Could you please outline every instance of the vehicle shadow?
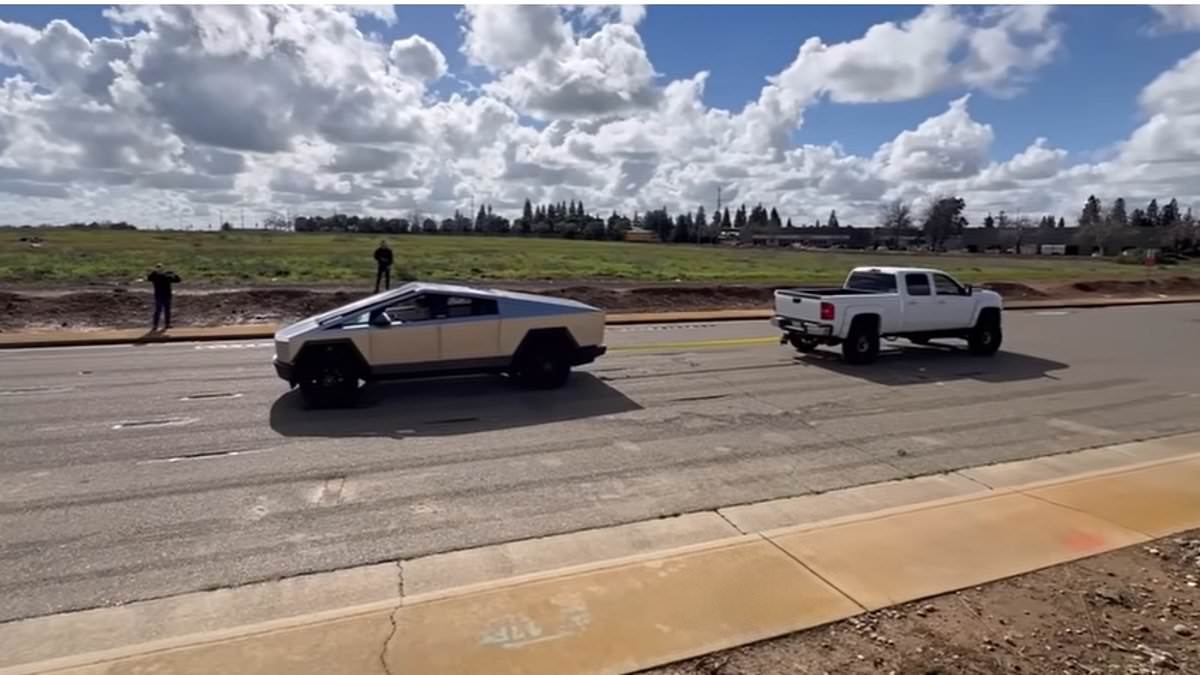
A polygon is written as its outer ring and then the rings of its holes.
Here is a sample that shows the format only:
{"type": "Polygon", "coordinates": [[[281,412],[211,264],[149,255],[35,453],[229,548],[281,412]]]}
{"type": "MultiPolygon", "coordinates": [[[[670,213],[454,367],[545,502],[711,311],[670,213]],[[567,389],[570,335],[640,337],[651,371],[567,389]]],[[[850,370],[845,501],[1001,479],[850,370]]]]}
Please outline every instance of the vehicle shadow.
{"type": "Polygon", "coordinates": [[[932,343],[927,346],[893,343],[882,349],[876,362],[865,365],[849,365],[840,359],[840,350],[820,349],[810,354],[796,356],[795,363],[828,370],[885,385],[892,386],[963,380],[997,383],[1039,379],[1059,379],[1051,372],[1069,369],[1068,364],[1025,354],[1001,351],[990,357],[975,357],[957,345],[932,343]]]}
{"type": "Polygon", "coordinates": [[[565,388],[549,391],[536,391],[521,389],[502,376],[484,376],[371,383],[363,389],[361,399],[354,408],[315,410],[305,407],[298,390],[288,392],[275,401],[270,411],[270,427],[281,435],[301,437],[405,437],[448,436],[538,425],[638,410],[642,407],[590,373],[574,372],[565,388]]]}

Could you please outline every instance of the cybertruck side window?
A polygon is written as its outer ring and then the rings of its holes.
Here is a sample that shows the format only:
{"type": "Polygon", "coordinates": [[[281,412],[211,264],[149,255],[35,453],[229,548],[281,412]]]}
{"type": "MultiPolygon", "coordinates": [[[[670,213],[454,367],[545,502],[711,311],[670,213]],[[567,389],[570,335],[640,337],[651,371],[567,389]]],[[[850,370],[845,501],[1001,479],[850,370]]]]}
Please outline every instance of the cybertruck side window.
{"type": "Polygon", "coordinates": [[[496,315],[498,311],[497,301],[491,299],[456,296],[446,296],[445,318],[459,318],[496,315]]]}
{"type": "Polygon", "coordinates": [[[413,297],[403,299],[379,309],[373,310],[372,314],[383,312],[393,324],[427,321],[433,318],[429,297],[425,295],[418,295],[413,297]]]}

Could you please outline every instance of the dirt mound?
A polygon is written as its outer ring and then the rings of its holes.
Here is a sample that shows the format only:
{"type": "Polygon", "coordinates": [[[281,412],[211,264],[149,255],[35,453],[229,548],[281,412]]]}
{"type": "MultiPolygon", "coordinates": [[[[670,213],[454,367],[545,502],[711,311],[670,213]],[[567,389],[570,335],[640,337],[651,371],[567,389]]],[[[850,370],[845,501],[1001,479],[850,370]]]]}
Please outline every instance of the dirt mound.
{"type": "Polygon", "coordinates": [[[1045,299],[1050,294],[1024,284],[1008,282],[991,282],[982,284],[983,288],[997,292],[1006,300],[1028,300],[1045,299]]]}
{"type": "Polygon", "coordinates": [[[1177,276],[1166,278],[1131,280],[1106,280],[1077,282],[1068,286],[1073,290],[1081,293],[1126,296],[1187,293],[1200,292],[1200,279],[1184,276],[1177,276]]]}

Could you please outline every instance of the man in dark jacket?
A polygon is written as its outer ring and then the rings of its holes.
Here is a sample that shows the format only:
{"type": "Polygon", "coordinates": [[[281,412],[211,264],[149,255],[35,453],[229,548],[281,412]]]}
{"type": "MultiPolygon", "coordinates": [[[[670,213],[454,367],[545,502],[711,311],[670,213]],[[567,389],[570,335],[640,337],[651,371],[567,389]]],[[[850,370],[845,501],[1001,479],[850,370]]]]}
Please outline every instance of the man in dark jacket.
{"type": "Polygon", "coordinates": [[[385,290],[390,288],[390,268],[393,263],[393,253],[386,241],[381,241],[379,246],[374,253],[374,258],[377,264],[377,273],[375,283],[375,293],[380,292],[380,282],[383,281],[385,290]]]}
{"type": "Polygon", "coordinates": [[[164,270],[162,263],[158,263],[155,267],[147,276],[147,280],[154,285],[154,301],[153,326],[152,331],[157,331],[160,315],[164,317],[164,330],[169,330],[171,319],[172,284],[181,282],[180,277],[172,271],[164,270]]]}

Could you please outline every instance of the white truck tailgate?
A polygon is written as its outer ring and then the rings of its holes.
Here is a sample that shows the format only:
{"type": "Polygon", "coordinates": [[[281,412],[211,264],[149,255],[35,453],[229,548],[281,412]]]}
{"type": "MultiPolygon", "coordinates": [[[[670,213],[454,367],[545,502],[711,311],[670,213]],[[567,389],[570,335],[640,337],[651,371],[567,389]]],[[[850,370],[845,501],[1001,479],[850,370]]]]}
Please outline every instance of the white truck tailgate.
{"type": "Polygon", "coordinates": [[[821,299],[817,297],[805,297],[799,294],[793,294],[786,291],[777,291],[775,295],[775,311],[777,315],[787,318],[815,322],[820,321],[820,311],[821,299]]]}

